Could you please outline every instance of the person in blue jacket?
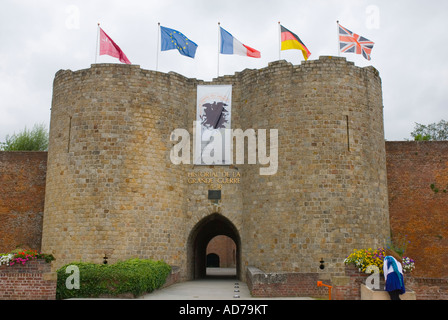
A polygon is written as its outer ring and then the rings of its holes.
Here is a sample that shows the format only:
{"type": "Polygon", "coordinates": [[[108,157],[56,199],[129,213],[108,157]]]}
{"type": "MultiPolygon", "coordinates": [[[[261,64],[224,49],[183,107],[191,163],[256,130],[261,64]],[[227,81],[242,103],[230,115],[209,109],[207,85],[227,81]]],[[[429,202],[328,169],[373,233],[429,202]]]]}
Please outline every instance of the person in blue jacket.
{"type": "Polygon", "coordinates": [[[386,249],[386,255],[384,259],[383,268],[385,280],[385,290],[389,293],[391,300],[401,300],[400,295],[406,292],[404,283],[403,270],[401,262],[401,257],[396,253],[390,249],[386,249]]]}

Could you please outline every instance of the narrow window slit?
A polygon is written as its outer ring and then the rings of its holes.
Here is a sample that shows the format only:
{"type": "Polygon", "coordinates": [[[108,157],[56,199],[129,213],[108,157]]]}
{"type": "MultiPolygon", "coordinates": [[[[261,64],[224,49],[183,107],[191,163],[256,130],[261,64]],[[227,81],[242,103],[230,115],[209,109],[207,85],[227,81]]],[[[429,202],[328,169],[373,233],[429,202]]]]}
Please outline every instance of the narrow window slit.
{"type": "Polygon", "coordinates": [[[350,132],[349,121],[349,117],[350,116],[346,115],[346,122],[347,138],[347,146],[349,152],[350,150],[350,132]]]}
{"type": "Polygon", "coordinates": [[[70,115],[69,120],[69,125],[68,140],[68,151],[66,152],[70,152],[70,148],[71,136],[72,117],[70,115]]]}

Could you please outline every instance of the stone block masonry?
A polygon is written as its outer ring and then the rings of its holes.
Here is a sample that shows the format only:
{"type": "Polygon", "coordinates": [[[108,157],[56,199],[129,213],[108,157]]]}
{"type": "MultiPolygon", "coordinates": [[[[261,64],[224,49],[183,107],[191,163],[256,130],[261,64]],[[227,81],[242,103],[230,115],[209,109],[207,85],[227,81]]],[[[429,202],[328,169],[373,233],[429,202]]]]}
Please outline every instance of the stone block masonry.
{"type": "Polygon", "coordinates": [[[242,82],[235,95],[241,97],[241,117],[247,124],[242,128],[279,128],[279,153],[278,174],[262,178],[258,175],[255,166],[245,166],[242,180],[244,219],[243,246],[249,265],[253,265],[267,273],[288,272],[319,273],[319,261],[322,257],[327,262],[326,273],[337,274],[344,272],[343,260],[352,248],[381,245],[389,232],[388,219],[384,140],[382,117],[382,104],[381,81],[375,68],[358,68],[344,59],[332,57],[320,57],[319,60],[307,61],[298,66],[292,66],[282,62],[274,62],[264,69],[236,74],[242,82]]]}
{"type": "Polygon", "coordinates": [[[133,257],[162,259],[174,265],[185,265],[184,250],[185,246],[184,195],[185,191],[183,168],[170,164],[170,132],[179,127],[189,127],[187,105],[194,101],[191,81],[178,75],[160,73],[143,70],[134,65],[130,66],[100,64],[79,72],[61,71],[57,73],[54,84],[51,123],[47,185],[46,206],[43,228],[42,250],[55,253],[58,264],[79,260],[101,263],[105,254],[111,263],[133,257]]]}
{"type": "Polygon", "coordinates": [[[372,67],[360,68],[340,57],[321,57],[295,66],[284,61],[277,61],[260,70],[247,70],[208,82],[186,78],[177,74],[144,70],[135,65],[97,64],[88,69],[76,71],[64,70],[57,72],[54,81],[42,246],[42,250],[55,256],[55,267],[78,260],[101,263],[105,253],[111,262],[133,257],[161,259],[179,268],[179,279],[186,280],[202,276],[207,242],[216,235],[227,235],[236,243],[237,274],[244,280],[247,266],[253,266],[267,273],[291,273],[318,274],[320,258],[326,260],[325,277],[344,274],[343,260],[354,249],[383,245],[389,235],[389,224],[381,80],[378,71],[372,67]],[[273,176],[260,176],[260,165],[214,166],[173,165],[170,160],[170,151],[174,144],[170,139],[173,129],[187,129],[192,137],[192,125],[196,117],[196,90],[198,85],[232,85],[232,129],[278,129],[278,172],[273,176]],[[223,184],[221,200],[213,204],[208,198],[209,185],[187,183],[188,177],[206,171],[232,176],[235,171],[240,175],[239,183],[223,184]]]}

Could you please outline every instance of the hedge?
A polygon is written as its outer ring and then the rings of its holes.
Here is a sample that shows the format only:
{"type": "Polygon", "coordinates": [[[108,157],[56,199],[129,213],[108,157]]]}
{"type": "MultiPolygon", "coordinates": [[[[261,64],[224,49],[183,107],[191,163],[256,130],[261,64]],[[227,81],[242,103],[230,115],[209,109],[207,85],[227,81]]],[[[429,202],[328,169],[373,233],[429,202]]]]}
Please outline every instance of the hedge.
{"type": "Polygon", "coordinates": [[[158,261],[139,259],[130,259],[125,261],[121,261],[114,264],[97,264],[85,262],[74,262],[66,265],[57,270],[57,288],[56,299],[81,298],[93,298],[101,296],[117,295],[130,293],[136,296],[151,292],[156,289],[160,288],[165,282],[172,268],[163,261],[158,261]],[[74,288],[70,289],[66,287],[66,279],[71,276],[70,283],[73,278],[74,273],[69,271],[66,273],[67,267],[76,265],[79,269],[79,289],[74,288]]]}

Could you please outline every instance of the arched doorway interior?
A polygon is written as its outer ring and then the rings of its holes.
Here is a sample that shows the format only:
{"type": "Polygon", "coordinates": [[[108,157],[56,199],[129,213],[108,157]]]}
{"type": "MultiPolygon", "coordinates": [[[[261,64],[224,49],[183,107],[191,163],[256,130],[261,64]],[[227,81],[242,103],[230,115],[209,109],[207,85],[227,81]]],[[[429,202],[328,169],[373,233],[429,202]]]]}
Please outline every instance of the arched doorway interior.
{"type": "Polygon", "coordinates": [[[219,268],[220,266],[220,259],[219,255],[218,255],[214,253],[208,253],[206,257],[206,267],[209,268],[219,268]]]}
{"type": "Polygon", "coordinates": [[[223,235],[229,237],[235,243],[236,277],[240,279],[240,253],[241,241],[238,231],[232,222],[221,214],[216,213],[208,216],[199,221],[191,232],[188,241],[188,274],[190,279],[198,279],[206,277],[207,261],[207,245],[209,244],[210,240],[219,235],[223,235]]]}
{"type": "MultiPolygon", "coordinates": [[[[230,237],[223,235],[218,235],[211,239],[208,244],[206,251],[207,257],[212,254],[216,255],[219,259],[219,265],[215,265],[214,267],[230,268],[236,268],[236,245],[234,241],[230,237]]],[[[213,267],[208,264],[207,262],[207,267],[213,267]]]]}

